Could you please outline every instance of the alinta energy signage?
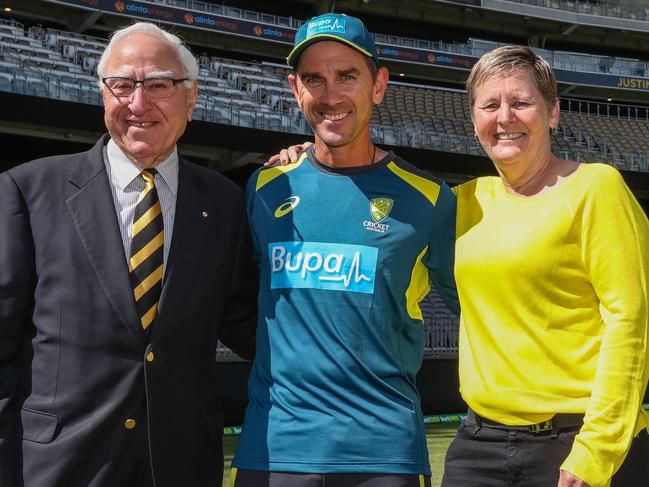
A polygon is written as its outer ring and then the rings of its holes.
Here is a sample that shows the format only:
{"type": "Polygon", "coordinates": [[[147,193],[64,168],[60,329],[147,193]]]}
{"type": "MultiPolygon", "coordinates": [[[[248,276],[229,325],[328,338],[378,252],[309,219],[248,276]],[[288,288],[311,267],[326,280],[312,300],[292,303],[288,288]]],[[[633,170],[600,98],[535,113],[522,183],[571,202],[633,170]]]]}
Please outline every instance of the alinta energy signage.
{"type": "MultiPolygon", "coordinates": [[[[223,33],[281,43],[288,45],[292,44],[296,33],[296,29],[206,13],[175,7],[138,1],[118,0],[47,0],[53,3],[71,5],[83,8],[150,20],[181,25],[223,33]]],[[[438,66],[453,69],[469,70],[477,61],[476,57],[377,43],[377,51],[380,58],[393,61],[438,66]]],[[[559,82],[589,86],[638,91],[649,91],[649,79],[642,77],[628,77],[610,74],[577,72],[558,69],[554,71],[559,82]]],[[[456,3],[479,5],[481,0],[446,0],[456,3]]]]}
{"type": "Polygon", "coordinates": [[[47,0],[56,3],[72,5],[83,8],[132,17],[136,17],[152,21],[169,23],[247,37],[253,37],[271,41],[292,44],[296,33],[295,29],[265,24],[247,20],[239,19],[159,4],[153,4],[139,1],[117,0],[47,0]]]}

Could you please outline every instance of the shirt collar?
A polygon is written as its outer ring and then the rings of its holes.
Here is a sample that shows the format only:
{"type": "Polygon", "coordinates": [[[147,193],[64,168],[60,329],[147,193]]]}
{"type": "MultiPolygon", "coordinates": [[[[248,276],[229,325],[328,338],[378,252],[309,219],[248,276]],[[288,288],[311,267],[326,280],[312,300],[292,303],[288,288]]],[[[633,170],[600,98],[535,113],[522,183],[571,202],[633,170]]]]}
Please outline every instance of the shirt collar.
{"type": "MultiPolygon", "coordinates": [[[[107,165],[112,168],[113,184],[119,189],[123,191],[138,177],[142,170],[141,168],[127,157],[111,138],[106,146],[107,160],[107,165]]],[[[178,182],[179,158],[176,145],[171,154],[163,161],[154,166],[164,182],[169,188],[174,196],[177,194],[178,182]]]]}

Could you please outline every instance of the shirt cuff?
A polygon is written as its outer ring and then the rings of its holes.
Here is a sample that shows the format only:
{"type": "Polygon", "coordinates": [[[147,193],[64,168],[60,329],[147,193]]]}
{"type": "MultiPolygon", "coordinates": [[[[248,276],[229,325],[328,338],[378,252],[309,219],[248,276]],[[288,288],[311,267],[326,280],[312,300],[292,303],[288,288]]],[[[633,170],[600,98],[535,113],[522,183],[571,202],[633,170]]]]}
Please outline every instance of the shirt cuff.
{"type": "Polygon", "coordinates": [[[597,455],[597,451],[585,445],[577,436],[570,453],[560,468],[571,473],[587,483],[592,487],[609,487],[611,482],[612,473],[614,468],[612,463],[602,458],[602,454],[597,455]]]}

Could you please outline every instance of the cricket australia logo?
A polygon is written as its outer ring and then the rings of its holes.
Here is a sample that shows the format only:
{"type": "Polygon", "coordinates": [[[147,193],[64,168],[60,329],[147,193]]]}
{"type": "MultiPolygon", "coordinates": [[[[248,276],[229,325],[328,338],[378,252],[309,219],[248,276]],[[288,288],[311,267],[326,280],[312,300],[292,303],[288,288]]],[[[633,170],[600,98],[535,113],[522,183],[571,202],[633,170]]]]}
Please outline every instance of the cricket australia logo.
{"type": "Polygon", "coordinates": [[[376,222],[380,222],[386,218],[389,214],[394,204],[394,200],[386,198],[375,198],[370,201],[370,212],[373,218],[376,222]]]}
{"type": "Polygon", "coordinates": [[[363,225],[368,231],[372,231],[380,233],[385,233],[389,228],[388,224],[381,223],[389,214],[394,204],[394,200],[387,198],[375,198],[370,201],[370,213],[374,221],[364,221],[363,225]]]}

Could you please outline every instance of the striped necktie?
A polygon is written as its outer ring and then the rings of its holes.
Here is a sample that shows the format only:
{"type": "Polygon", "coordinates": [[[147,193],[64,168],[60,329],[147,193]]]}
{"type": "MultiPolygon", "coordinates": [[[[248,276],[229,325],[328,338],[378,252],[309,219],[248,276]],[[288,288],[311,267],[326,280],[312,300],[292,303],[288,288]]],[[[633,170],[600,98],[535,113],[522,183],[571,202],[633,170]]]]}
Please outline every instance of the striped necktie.
{"type": "Polygon", "coordinates": [[[163,264],[163,244],[164,240],[163,219],[160,203],[154,181],[155,169],[142,170],[140,176],[145,180],[145,186],[136,204],[131,236],[129,267],[129,273],[136,303],[137,312],[142,326],[145,330],[152,324],[156,316],[162,286],[163,264]]]}

